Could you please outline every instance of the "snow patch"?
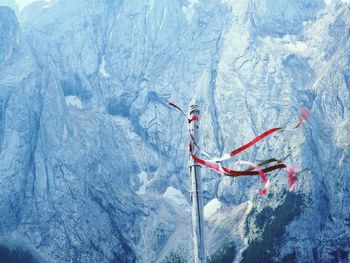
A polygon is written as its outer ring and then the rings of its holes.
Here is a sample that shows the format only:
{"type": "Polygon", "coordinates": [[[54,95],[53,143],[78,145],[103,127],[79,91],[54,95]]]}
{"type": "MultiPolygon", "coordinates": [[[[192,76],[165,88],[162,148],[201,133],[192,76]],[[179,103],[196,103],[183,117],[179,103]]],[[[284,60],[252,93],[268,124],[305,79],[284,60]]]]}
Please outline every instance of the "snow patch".
{"type": "Polygon", "coordinates": [[[67,124],[64,124],[63,136],[64,140],[66,140],[68,136],[68,133],[67,124]]]}
{"type": "Polygon", "coordinates": [[[142,194],[146,194],[146,187],[149,181],[148,180],[148,176],[146,172],[144,171],[142,171],[142,172],[138,174],[139,179],[141,183],[141,185],[138,191],[137,190],[137,194],[142,195],[142,194]]]}
{"type": "Polygon", "coordinates": [[[190,0],[188,5],[184,7],[182,7],[182,10],[185,15],[185,16],[187,20],[187,21],[191,22],[193,16],[195,12],[194,6],[196,5],[194,4],[197,4],[199,0],[190,0]]]}
{"type": "Polygon", "coordinates": [[[70,96],[66,96],[65,98],[66,104],[67,106],[71,106],[79,109],[83,109],[83,105],[81,101],[77,96],[71,95],[70,96]]]}
{"type": "MultiPolygon", "coordinates": [[[[27,6],[35,2],[38,2],[38,0],[15,0],[15,1],[19,8],[19,11],[21,11],[27,6]]],[[[53,3],[51,2],[56,2],[56,0],[51,1],[49,0],[44,0],[43,2],[47,3],[48,4],[42,7],[44,8],[48,8],[45,6],[49,6],[48,7],[53,3]]]]}
{"type": "MultiPolygon", "coordinates": [[[[110,74],[106,71],[105,66],[105,56],[103,56],[102,59],[100,66],[99,73],[105,78],[111,77],[110,74]]],[[[109,33],[112,35],[113,32],[109,33]]]]}
{"type": "Polygon", "coordinates": [[[350,119],[346,119],[341,122],[340,122],[338,126],[335,130],[335,135],[336,145],[340,148],[346,149],[350,147],[350,119]]]}
{"type": "Polygon", "coordinates": [[[183,208],[188,211],[190,210],[190,207],[181,191],[170,186],[170,188],[169,186],[164,194],[164,197],[172,201],[182,208],[183,208]]]}
{"type": "Polygon", "coordinates": [[[262,49],[267,53],[276,55],[281,56],[284,54],[291,53],[297,54],[303,56],[308,56],[308,53],[310,50],[306,42],[296,40],[294,36],[287,35],[282,38],[276,38],[268,36],[263,38],[259,39],[262,49]]]}
{"type": "Polygon", "coordinates": [[[43,6],[43,9],[47,9],[52,7],[57,1],[58,0],[55,0],[51,1],[44,1],[48,3],[47,5],[43,6]]]}
{"type": "MultiPolygon", "coordinates": [[[[335,1],[333,0],[324,0],[327,5],[329,5],[333,2],[335,1]]],[[[350,0],[340,0],[340,2],[345,3],[350,3],[350,0]]]]}
{"type": "Polygon", "coordinates": [[[286,43],[285,46],[286,49],[293,53],[298,53],[306,51],[308,47],[305,42],[298,41],[294,43],[286,43]]]}
{"type": "Polygon", "coordinates": [[[149,8],[152,9],[153,9],[154,5],[154,0],[149,0],[149,8]]]}
{"type": "Polygon", "coordinates": [[[205,205],[204,210],[204,217],[207,218],[208,218],[220,210],[222,206],[222,203],[216,198],[214,199],[213,199],[205,205]]]}

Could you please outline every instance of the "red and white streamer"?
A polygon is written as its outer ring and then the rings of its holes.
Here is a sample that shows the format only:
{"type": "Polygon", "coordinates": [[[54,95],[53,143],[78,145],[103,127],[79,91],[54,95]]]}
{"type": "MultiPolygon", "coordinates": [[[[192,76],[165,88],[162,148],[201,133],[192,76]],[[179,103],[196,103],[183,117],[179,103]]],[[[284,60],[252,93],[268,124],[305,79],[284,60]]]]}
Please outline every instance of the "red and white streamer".
{"type": "Polygon", "coordinates": [[[260,177],[264,185],[264,188],[259,191],[261,192],[259,192],[261,196],[264,196],[267,192],[269,188],[270,184],[268,179],[266,175],[257,164],[247,161],[243,161],[241,160],[237,162],[234,164],[239,166],[244,165],[248,165],[254,167],[259,174],[260,177]]]}
{"type": "MultiPolygon", "coordinates": [[[[254,176],[259,175],[265,185],[264,189],[260,189],[260,195],[265,195],[268,189],[270,184],[268,179],[265,173],[280,169],[287,168],[288,174],[289,191],[292,191],[295,187],[296,184],[295,167],[288,167],[286,164],[279,160],[273,159],[266,160],[259,165],[246,161],[240,161],[236,162],[236,165],[250,165],[251,167],[245,170],[239,171],[230,169],[222,166],[221,162],[229,159],[248,149],[260,141],[273,134],[278,131],[292,131],[300,127],[306,120],[309,116],[309,111],[305,108],[301,108],[301,115],[297,124],[292,128],[285,128],[279,127],[273,128],[259,135],[251,141],[236,149],[217,158],[208,152],[202,149],[198,145],[193,139],[191,132],[190,133],[190,137],[191,141],[189,147],[189,151],[191,156],[197,163],[201,164],[222,175],[235,177],[242,176],[254,176]],[[194,153],[194,149],[191,147],[195,147],[207,156],[210,160],[203,159],[199,157],[194,153]],[[260,167],[272,162],[278,163],[263,169],[260,167]]],[[[169,105],[179,110],[182,114],[186,116],[183,110],[174,103],[169,101],[169,105]]],[[[189,123],[193,121],[199,121],[199,117],[195,116],[188,120],[189,123]]]]}

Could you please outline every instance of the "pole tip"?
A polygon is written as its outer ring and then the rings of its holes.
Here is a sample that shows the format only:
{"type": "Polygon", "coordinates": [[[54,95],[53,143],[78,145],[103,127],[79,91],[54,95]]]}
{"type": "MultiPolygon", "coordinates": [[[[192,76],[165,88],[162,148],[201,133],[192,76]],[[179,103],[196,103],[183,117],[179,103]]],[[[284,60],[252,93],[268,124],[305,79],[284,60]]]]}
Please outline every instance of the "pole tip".
{"type": "Polygon", "coordinates": [[[198,105],[194,104],[193,104],[191,105],[190,105],[189,109],[189,113],[192,114],[192,112],[197,111],[198,111],[198,115],[200,111],[199,112],[199,108],[198,105]]]}

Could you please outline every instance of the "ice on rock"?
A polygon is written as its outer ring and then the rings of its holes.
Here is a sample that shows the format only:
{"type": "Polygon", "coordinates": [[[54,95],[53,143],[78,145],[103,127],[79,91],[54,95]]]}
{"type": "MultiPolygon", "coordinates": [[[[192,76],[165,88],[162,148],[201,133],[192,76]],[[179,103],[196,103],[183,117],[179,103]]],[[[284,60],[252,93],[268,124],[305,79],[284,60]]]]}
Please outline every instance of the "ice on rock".
{"type": "Polygon", "coordinates": [[[76,96],[66,96],[65,99],[67,105],[80,109],[84,108],[83,107],[83,105],[80,99],[76,96]]]}

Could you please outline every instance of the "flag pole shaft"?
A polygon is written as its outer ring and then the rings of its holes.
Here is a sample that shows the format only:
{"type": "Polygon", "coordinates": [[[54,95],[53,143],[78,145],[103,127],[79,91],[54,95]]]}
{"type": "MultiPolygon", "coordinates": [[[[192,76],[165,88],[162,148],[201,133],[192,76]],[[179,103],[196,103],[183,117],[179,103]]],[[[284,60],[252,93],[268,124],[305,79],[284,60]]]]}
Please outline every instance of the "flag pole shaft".
{"type": "MultiPolygon", "coordinates": [[[[190,172],[191,204],[192,202],[192,221],[193,231],[194,253],[194,263],[205,263],[206,261],[205,255],[204,232],[204,220],[203,197],[202,186],[201,169],[201,165],[196,162],[191,157],[189,166],[190,172]]],[[[189,111],[190,122],[189,125],[190,132],[192,135],[191,146],[194,151],[196,148],[194,143],[198,144],[199,138],[199,118],[200,112],[197,105],[191,105],[189,111]]]]}

